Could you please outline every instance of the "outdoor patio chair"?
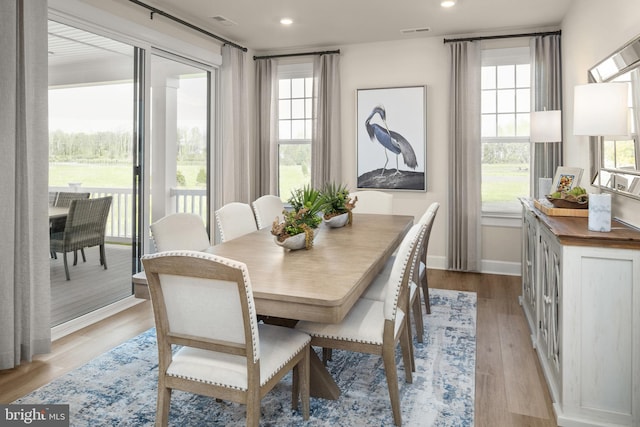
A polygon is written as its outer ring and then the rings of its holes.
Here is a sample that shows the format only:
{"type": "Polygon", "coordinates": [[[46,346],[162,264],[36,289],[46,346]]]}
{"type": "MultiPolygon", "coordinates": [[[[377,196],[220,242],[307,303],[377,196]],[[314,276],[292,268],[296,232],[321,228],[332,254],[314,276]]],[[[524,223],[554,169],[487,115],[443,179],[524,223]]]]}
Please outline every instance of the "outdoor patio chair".
{"type": "Polygon", "coordinates": [[[63,231],[59,232],[52,232],[50,238],[50,252],[55,253],[63,253],[66,279],[70,280],[67,257],[67,252],[74,252],[74,265],[77,265],[77,250],[82,250],[83,259],[86,263],[83,249],[88,247],[99,246],[100,254],[100,265],[107,269],[105,249],[105,228],[112,200],[112,195],[101,198],[72,200],[70,206],[63,231]]]}

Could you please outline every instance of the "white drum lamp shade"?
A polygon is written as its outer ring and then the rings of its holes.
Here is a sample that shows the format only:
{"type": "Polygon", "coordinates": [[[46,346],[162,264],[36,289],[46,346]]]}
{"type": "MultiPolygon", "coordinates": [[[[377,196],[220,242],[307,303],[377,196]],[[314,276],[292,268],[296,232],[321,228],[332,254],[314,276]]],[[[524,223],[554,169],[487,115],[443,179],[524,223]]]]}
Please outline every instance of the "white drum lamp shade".
{"type": "Polygon", "coordinates": [[[624,83],[596,83],[592,84],[575,86],[574,99],[574,135],[593,136],[625,136],[629,134],[628,123],[628,85],[624,83]]]}

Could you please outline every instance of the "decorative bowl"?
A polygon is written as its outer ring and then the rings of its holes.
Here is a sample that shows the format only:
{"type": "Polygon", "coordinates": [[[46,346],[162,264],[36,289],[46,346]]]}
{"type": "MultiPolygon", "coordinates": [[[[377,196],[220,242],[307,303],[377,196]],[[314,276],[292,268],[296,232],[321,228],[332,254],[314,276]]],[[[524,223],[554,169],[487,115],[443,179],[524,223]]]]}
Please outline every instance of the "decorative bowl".
{"type": "MultiPolygon", "coordinates": [[[[278,245],[286,249],[293,250],[297,250],[306,248],[306,233],[301,233],[290,237],[281,242],[278,240],[277,236],[274,236],[274,242],[278,245]]],[[[313,230],[313,238],[317,237],[319,231],[319,227],[313,230]]]]}
{"type": "Polygon", "coordinates": [[[553,204],[557,208],[580,209],[584,209],[588,208],[588,194],[584,194],[577,197],[569,195],[564,198],[554,198],[549,195],[546,196],[547,200],[553,204]]]}
{"type": "Polygon", "coordinates": [[[328,226],[332,228],[337,228],[345,226],[347,223],[349,218],[349,214],[347,213],[342,213],[344,214],[337,215],[328,219],[329,220],[323,218],[324,223],[328,226]]]}

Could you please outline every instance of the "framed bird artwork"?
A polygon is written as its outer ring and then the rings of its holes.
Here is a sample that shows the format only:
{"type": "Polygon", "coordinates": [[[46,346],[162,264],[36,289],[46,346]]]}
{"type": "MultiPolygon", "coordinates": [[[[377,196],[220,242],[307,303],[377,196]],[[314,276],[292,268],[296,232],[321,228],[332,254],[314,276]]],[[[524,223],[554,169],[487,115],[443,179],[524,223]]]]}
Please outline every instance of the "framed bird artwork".
{"type": "Polygon", "coordinates": [[[426,191],[426,86],[409,86],[404,87],[357,89],[357,188],[396,190],[426,191]]]}

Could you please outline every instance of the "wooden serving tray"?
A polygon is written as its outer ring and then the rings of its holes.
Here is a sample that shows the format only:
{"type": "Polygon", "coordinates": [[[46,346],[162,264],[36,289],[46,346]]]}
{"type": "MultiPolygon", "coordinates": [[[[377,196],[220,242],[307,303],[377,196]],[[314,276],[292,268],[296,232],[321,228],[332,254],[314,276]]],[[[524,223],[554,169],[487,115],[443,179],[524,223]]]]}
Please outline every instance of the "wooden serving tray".
{"type": "Polygon", "coordinates": [[[579,209],[561,208],[557,208],[550,202],[546,200],[539,200],[535,199],[534,204],[535,208],[539,210],[545,214],[549,216],[581,217],[588,217],[588,209],[579,209]]]}

